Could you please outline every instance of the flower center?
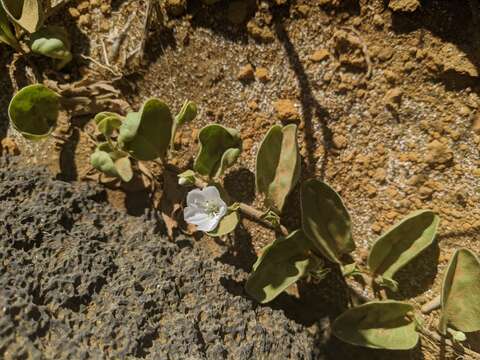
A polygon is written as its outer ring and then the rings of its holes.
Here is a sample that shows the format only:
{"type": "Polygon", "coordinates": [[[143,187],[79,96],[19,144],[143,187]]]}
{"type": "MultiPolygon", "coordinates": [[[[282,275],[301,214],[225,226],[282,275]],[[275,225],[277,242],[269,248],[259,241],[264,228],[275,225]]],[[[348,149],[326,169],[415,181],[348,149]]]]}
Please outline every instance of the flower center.
{"type": "Polygon", "coordinates": [[[213,201],[206,201],[204,205],[204,208],[207,214],[212,217],[217,216],[220,212],[220,206],[217,202],[213,201]]]}

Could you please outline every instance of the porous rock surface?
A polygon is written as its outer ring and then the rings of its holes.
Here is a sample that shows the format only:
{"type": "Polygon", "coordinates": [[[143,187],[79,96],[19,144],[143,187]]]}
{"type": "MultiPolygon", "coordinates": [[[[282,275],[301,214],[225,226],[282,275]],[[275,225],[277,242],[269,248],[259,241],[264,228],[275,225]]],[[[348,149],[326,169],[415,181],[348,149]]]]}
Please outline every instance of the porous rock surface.
{"type": "Polygon", "coordinates": [[[282,311],[259,306],[244,295],[241,285],[230,285],[245,278],[246,273],[213,259],[209,252],[189,239],[180,239],[173,243],[161,237],[150,217],[131,218],[111,208],[103,200],[104,194],[101,188],[85,184],[72,184],[53,179],[47,171],[39,168],[22,169],[15,159],[0,159],[0,359],[128,359],[138,358],[157,359],[322,359],[322,354],[315,337],[302,326],[286,318],[282,311]]]}

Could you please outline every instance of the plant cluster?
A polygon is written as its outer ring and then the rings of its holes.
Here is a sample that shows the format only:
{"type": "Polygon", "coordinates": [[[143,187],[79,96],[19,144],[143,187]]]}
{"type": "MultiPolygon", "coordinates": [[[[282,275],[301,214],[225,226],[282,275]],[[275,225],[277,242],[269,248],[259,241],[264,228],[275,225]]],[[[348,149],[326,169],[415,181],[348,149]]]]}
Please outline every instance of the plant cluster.
{"type": "MultiPolygon", "coordinates": [[[[242,213],[251,216],[277,230],[278,237],[264,249],[254,265],[245,287],[247,293],[260,303],[270,302],[298,280],[311,277],[322,280],[332,266],[338,267],[348,282],[358,278],[368,279],[376,298],[347,310],[333,322],[333,333],[340,339],[351,344],[372,348],[403,350],[415,347],[421,334],[428,332],[422,326],[420,317],[411,303],[387,299],[386,288],[395,293],[403,285],[395,279],[395,274],[434,242],[440,220],[437,214],[429,210],[414,211],[375,240],[368,257],[368,268],[363,268],[350,260],[356,246],[352,236],[352,222],[348,211],[339,194],[328,184],[318,179],[310,179],[300,183],[301,228],[289,231],[281,225],[286,199],[300,181],[300,158],[296,125],[274,125],[267,133],[258,150],[255,173],[257,194],[264,198],[263,212],[241,203],[232,203],[221,182],[221,177],[237,160],[243,148],[239,131],[212,123],[200,130],[198,137],[200,147],[192,168],[178,175],[179,185],[199,188],[188,192],[184,209],[184,220],[211,236],[224,236],[235,230],[242,213]]],[[[175,133],[180,126],[194,119],[197,113],[196,104],[187,101],[174,118],[167,105],[158,99],[150,99],[145,102],[140,111],[128,113],[125,117],[115,113],[101,112],[93,119],[103,137],[91,157],[91,163],[99,171],[127,182],[133,178],[132,161],[168,161],[175,133]]],[[[439,333],[456,341],[466,340],[466,333],[480,330],[480,261],[469,249],[458,249],[452,257],[445,273],[440,295],[441,317],[439,333]]],[[[13,126],[28,139],[37,140],[48,136],[54,128],[59,106],[59,95],[42,85],[32,85],[17,93],[10,104],[9,113],[13,126]]]]}
{"type": "Polygon", "coordinates": [[[0,41],[10,46],[21,53],[28,51],[49,57],[55,60],[56,69],[60,69],[72,60],[72,54],[70,50],[71,46],[66,30],[62,27],[53,25],[44,26],[44,21],[47,16],[47,14],[43,7],[41,0],[0,0],[0,41]]]}

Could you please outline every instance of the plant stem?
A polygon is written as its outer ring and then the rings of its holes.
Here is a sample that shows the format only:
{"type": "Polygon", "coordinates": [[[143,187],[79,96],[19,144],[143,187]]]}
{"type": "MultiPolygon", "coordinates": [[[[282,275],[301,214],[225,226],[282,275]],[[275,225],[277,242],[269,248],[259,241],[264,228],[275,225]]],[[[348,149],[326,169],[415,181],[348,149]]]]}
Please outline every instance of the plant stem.
{"type": "MultiPolygon", "coordinates": [[[[240,202],[239,205],[239,211],[247,217],[271,229],[280,231],[285,237],[289,234],[288,230],[281,224],[277,227],[273,224],[268,221],[263,217],[264,213],[261,211],[247,204],[240,202]]],[[[195,182],[195,186],[202,189],[208,185],[208,183],[196,177],[195,182]]]]}
{"type": "Polygon", "coordinates": [[[439,295],[433,299],[422,306],[421,310],[423,314],[427,314],[437,309],[441,306],[441,296],[439,295]]]}

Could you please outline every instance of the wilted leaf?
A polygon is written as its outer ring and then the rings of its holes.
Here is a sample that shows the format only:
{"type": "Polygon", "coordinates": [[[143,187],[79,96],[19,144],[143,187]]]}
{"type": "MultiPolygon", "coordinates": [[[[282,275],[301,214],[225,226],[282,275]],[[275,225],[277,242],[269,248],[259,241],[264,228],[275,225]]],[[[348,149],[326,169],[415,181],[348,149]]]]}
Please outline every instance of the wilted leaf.
{"type": "Polygon", "coordinates": [[[130,161],[127,154],[119,151],[112,149],[108,143],[101,143],[91,156],[91,165],[98,170],[109,176],[116,177],[128,183],[133,177],[133,173],[130,161]]]}
{"type": "Polygon", "coordinates": [[[216,229],[212,231],[207,233],[210,236],[214,237],[218,237],[223,236],[235,230],[236,226],[238,225],[239,219],[238,213],[235,211],[233,211],[222,218],[219,224],[216,229]]]}
{"type": "Polygon", "coordinates": [[[395,289],[395,283],[393,277],[397,271],[407,264],[430,245],[434,240],[439,222],[439,217],[434,212],[427,210],[421,210],[412,213],[400,222],[396,224],[384,234],[380,236],[371,249],[368,259],[368,266],[373,273],[380,276],[380,284],[395,289]]]}
{"type": "Polygon", "coordinates": [[[238,131],[234,129],[224,127],[217,124],[211,124],[203,128],[199,134],[200,150],[194,164],[194,170],[200,174],[212,178],[221,176],[226,169],[234,163],[240,153],[241,147],[241,140],[238,131]]]}
{"type": "Polygon", "coordinates": [[[16,49],[19,49],[19,45],[17,40],[14,34],[10,23],[6,14],[1,5],[0,6],[0,42],[6,43],[7,44],[16,49]]]}
{"type": "Polygon", "coordinates": [[[23,28],[30,33],[37,31],[42,25],[44,19],[44,15],[42,3],[42,0],[0,0],[2,5],[10,19],[15,22],[23,28]]]}
{"type": "Polygon", "coordinates": [[[413,311],[413,306],[407,303],[388,300],[386,301],[374,301],[349,309],[339,316],[334,322],[332,330],[335,336],[347,343],[370,348],[397,350],[405,350],[413,348],[418,344],[419,336],[415,329],[416,327],[415,323],[412,318],[406,317],[408,313],[413,311]]]}
{"type": "Polygon", "coordinates": [[[286,198],[298,181],[300,174],[300,158],[298,150],[297,133],[297,125],[291,124],[282,128],[280,125],[273,126],[268,132],[259,148],[256,161],[256,183],[257,191],[265,195],[266,206],[272,208],[278,213],[282,211],[286,198]]]}
{"type": "Polygon", "coordinates": [[[24,137],[30,140],[39,140],[48,136],[55,128],[59,112],[59,95],[41,84],[35,84],[23,88],[14,96],[10,103],[8,113],[14,128],[20,132],[24,137]]]}
{"type": "Polygon", "coordinates": [[[63,27],[55,26],[47,26],[32,34],[30,40],[30,47],[32,52],[46,56],[56,60],[56,68],[61,69],[72,60],[72,54],[70,50],[71,45],[66,31],[63,27]]]}
{"type": "Polygon", "coordinates": [[[172,134],[173,119],[167,105],[158,99],[150,99],[145,102],[140,112],[136,113],[129,113],[121,126],[118,140],[123,150],[127,151],[131,156],[138,160],[153,160],[159,157],[163,159],[166,155],[172,134]]]}
{"type": "Polygon", "coordinates": [[[302,221],[302,229],[311,241],[315,248],[331,261],[339,263],[342,256],[354,250],[355,244],[352,238],[350,217],[339,195],[327,184],[319,180],[311,179],[303,183],[301,195],[302,221]]]}
{"type": "Polygon", "coordinates": [[[476,255],[468,249],[459,249],[454,254],[450,261],[442,283],[441,301],[442,309],[440,325],[440,331],[446,335],[448,325],[463,332],[472,332],[480,330],[480,262],[476,255]]]}
{"type": "Polygon", "coordinates": [[[307,274],[310,271],[317,270],[322,264],[319,263],[318,259],[312,256],[310,250],[310,243],[301,230],[297,230],[286,237],[280,237],[264,248],[261,255],[254,264],[252,272],[246,284],[246,290],[248,294],[261,303],[266,303],[271,301],[275,298],[291,285],[307,274]]]}

